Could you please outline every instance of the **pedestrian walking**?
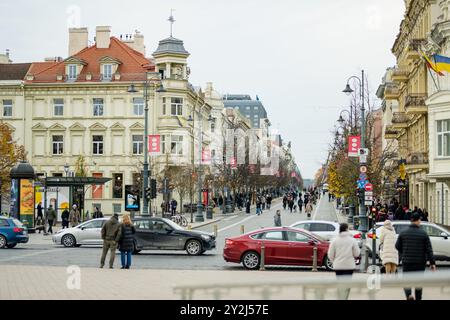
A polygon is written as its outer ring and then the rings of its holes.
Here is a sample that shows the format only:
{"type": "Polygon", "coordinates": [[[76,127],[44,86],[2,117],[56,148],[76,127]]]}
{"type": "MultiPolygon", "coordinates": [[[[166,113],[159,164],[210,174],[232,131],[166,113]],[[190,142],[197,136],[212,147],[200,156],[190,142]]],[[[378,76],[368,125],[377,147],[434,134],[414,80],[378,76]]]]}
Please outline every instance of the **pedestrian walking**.
{"type": "Polygon", "coordinates": [[[174,198],[171,202],[171,214],[172,216],[176,215],[176,211],[178,203],[177,202],[174,198]]]}
{"type": "Polygon", "coordinates": [[[80,212],[78,209],[76,204],[74,204],[70,212],[69,219],[72,227],[76,227],[80,222],[80,212]]]}
{"type": "Polygon", "coordinates": [[[306,208],[305,206],[305,211],[307,214],[308,219],[311,219],[311,215],[313,211],[313,207],[311,203],[307,203],[306,208]]]}
{"type": "Polygon", "coordinates": [[[37,207],[37,219],[39,219],[39,218],[43,220],[44,217],[43,214],[42,202],[39,202],[38,206],[37,207]]]}
{"type": "Polygon", "coordinates": [[[293,211],[294,204],[294,200],[291,198],[289,201],[289,208],[291,214],[293,211]]]}
{"type": "Polygon", "coordinates": [[[272,195],[268,195],[266,199],[267,205],[268,210],[272,209],[271,208],[272,199],[272,195]]]}
{"type": "Polygon", "coordinates": [[[279,210],[277,210],[275,215],[274,216],[274,226],[276,227],[280,227],[282,226],[281,215],[281,211],[279,210]]]}
{"type": "Polygon", "coordinates": [[[300,195],[298,200],[298,204],[299,212],[302,213],[303,203],[303,201],[301,195],[300,195]]]}
{"type": "Polygon", "coordinates": [[[120,231],[119,250],[121,254],[121,269],[130,269],[131,265],[132,254],[134,250],[134,235],[136,231],[128,214],[127,214],[122,217],[123,223],[122,223],[120,231]]]}
{"type": "MultiPolygon", "coordinates": [[[[340,225],[339,234],[336,238],[332,240],[328,252],[328,257],[332,263],[337,277],[346,276],[352,276],[354,271],[356,267],[355,259],[360,256],[360,250],[357,242],[348,230],[348,224],[342,223],[340,225]]],[[[341,293],[342,297],[347,300],[349,296],[350,290],[349,288],[345,288],[341,293]]]]}
{"type": "Polygon", "coordinates": [[[57,218],[57,215],[55,210],[54,210],[52,205],[51,204],[46,212],[46,219],[48,222],[48,228],[47,233],[49,233],[53,234],[53,232],[52,228],[54,223],[57,218]]]}
{"type": "Polygon", "coordinates": [[[62,229],[70,228],[69,227],[69,222],[70,214],[68,209],[66,207],[62,213],[61,217],[62,221],[62,229]]]}
{"type": "Polygon", "coordinates": [[[262,204],[260,198],[258,197],[256,205],[256,213],[258,216],[262,214],[262,210],[261,206],[262,204]]]}
{"type": "Polygon", "coordinates": [[[105,217],[104,216],[102,212],[103,211],[100,211],[99,207],[95,207],[95,209],[93,215],[93,219],[97,219],[105,217]]]}
{"type": "MultiPolygon", "coordinates": [[[[411,272],[424,272],[428,261],[429,261],[432,272],[436,270],[435,260],[434,258],[433,251],[430,239],[426,231],[420,228],[421,221],[420,214],[414,213],[411,218],[411,225],[399,235],[395,246],[399,253],[402,263],[402,268],[404,273],[411,272]]],[[[422,300],[422,288],[415,288],[415,298],[412,294],[412,288],[405,288],[404,290],[407,300],[422,300]]]]}
{"type": "Polygon", "coordinates": [[[285,211],[287,206],[288,200],[286,194],[283,198],[282,203],[283,201],[283,208],[285,211]]]}
{"type": "Polygon", "coordinates": [[[391,274],[395,273],[399,262],[399,257],[397,249],[395,248],[396,236],[395,229],[394,229],[390,220],[385,220],[383,225],[380,230],[380,256],[382,263],[385,268],[387,274],[391,274]]]}
{"type": "Polygon", "coordinates": [[[426,222],[430,221],[428,219],[429,215],[428,211],[426,211],[428,210],[424,208],[423,211],[423,217],[422,221],[426,222]]]}
{"type": "Polygon", "coordinates": [[[117,244],[120,239],[121,234],[120,233],[120,225],[118,219],[118,214],[114,214],[104,225],[101,230],[101,234],[103,242],[103,248],[100,265],[100,269],[104,267],[105,262],[108,251],[110,251],[110,255],[109,266],[112,270],[114,266],[115,254],[117,248],[117,244]]]}
{"type": "Polygon", "coordinates": [[[251,204],[250,199],[246,199],[246,214],[250,214],[251,212],[251,204]]]}

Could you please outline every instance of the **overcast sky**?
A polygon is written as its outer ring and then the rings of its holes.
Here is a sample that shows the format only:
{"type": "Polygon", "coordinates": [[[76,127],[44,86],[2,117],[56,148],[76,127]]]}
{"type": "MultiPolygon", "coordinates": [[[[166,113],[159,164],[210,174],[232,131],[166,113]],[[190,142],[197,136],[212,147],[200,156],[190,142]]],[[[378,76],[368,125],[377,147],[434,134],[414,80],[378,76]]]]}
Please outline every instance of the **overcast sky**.
{"type": "Polygon", "coordinates": [[[392,66],[396,63],[391,51],[404,11],[404,1],[398,0],[175,0],[74,0],[70,1],[60,0],[17,0],[0,2],[0,52],[10,48],[13,62],[42,61],[44,57],[53,56],[67,57],[68,36],[66,28],[76,26],[88,27],[93,42],[96,25],[111,25],[114,35],[131,34],[137,29],[144,34],[148,55],[156,49],[159,40],[168,37],[170,28],[167,20],[171,9],[175,9],[174,37],[184,40],[186,49],[190,52],[191,83],[205,87],[206,82],[213,82],[216,89],[222,93],[243,93],[259,96],[266,108],[273,126],[279,129],[285,141],[291,141],[294,154],[304,178],[311,178],[327,157],[327,147],[331,137],[330,131],[343,108],[349,105],[349,99],[342,92],[348,78],[364,69],[368,76],[371,91],[375,92],[387,67],[392,66]]]}

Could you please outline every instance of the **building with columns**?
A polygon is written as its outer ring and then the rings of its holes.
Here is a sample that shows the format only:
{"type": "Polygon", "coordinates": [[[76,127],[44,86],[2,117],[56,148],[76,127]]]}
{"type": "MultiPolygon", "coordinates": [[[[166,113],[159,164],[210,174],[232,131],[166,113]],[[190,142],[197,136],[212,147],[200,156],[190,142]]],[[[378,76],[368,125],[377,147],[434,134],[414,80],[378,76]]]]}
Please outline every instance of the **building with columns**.
{"type": "MultiPolygon", "coordinates": [[[[145,56],[144,36],[139,33],[125,40],[112,36],[110,27],[96,27],[96,43],[88,45],[88,28],[70,29],[68,58],[49,59],[26,66],[15,66],[27,70],[8,82],[0,82],[1,121],[6,122],[14,132],[14,138],[25,147],[30,161],[37,173],[45,173],[49,176],[65,176],[64,166],[68,165],[70,171],[74,171],[77,158],[84,156],[89,176],[113,178],[111,183],[85,189],[85,209],[92,211],[94,206],[99,206],[105,214],[124,213],[124,185],[140,184],[143,160],[144,108],[144,81],[148,79],[151,84],[148,93],[149,117],[149,134],[161,135],[162,143],[161,154],[151,156],[151,173],[156,178],[166,166],[191,163],[192,153],[200,147],[194,131],[201,128],[204,132],[202,145],[206,146],[209,142],[210,124],[207,120],[213,108],[205,101],[205,94],[189,82],[188,54],[182,41],[172,37],[162,40],[151,58],[145,56]],[[138,93],[128,93],[130,84],[135,84],[138,93]],[[161,83],[166,92],[155,92],[161,83]],[[193,122],[188,121],[190,116],[194,118],[193,122]],[[196,148],[190,148],[193,142],[196,148]]],[[[3,58],[0,70],[13,69],[9,56],[3,58]]]]}

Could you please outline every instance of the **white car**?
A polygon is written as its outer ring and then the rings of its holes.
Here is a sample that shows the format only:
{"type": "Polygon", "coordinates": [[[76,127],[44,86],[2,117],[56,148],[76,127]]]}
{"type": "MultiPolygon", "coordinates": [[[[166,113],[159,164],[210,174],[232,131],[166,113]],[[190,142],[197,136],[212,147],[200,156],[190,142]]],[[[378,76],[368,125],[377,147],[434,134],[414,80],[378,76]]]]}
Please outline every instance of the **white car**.
{"type": "MultiPolygon", "coordinates": [[[[450,231],[444,228],[433,223],[427,222],[421,222],[421,228],[425,230],[429,236],[431,242],[435,260],[446,261],[450,261],[450,231]]],[[[396,232],[397,236],[405,230],[412,224],[408,221],[393,221],[392,224],[396,232]]],[[[372,230],[369,230],[365,244],[366,247],[370,256],[372,252],[373,239],[373,235],[372,230]]],[[[376,251],[378,257],[380,244],[379,239],[381,230],[380,227],[383,226],[383,222],[378,222],[380,223],[376,223],[376,251]]]]}
{"type": "Polygon", "coordinates": [[[79,247],[82,245],[102,245],[103,241],[101,237],[101,230],[105,222],[109,220],[108,218],[102,218],[90,220],[81,224],[76,227],[64,229],[61,230],[54,235],[52,239],[54,243],[58,245],[62,245],[66,247],[79,247]]]}
{"type": "MultiPolygon", "coordinates": [[[[328,241],[333,240],[339,233],[340,224],[336,222],[329,221],[311,220],[306,220],[304,221],[299,221],[291,225],[290,227],[303,229],[309,231],[314,234],[315,234],[328,241]]],[[[360,242],[360,232],[356,230],[348,230],[353,236],[356,239],[360,242]]],[[[360,247],[363,245],[361,243],[360,247]]]]}

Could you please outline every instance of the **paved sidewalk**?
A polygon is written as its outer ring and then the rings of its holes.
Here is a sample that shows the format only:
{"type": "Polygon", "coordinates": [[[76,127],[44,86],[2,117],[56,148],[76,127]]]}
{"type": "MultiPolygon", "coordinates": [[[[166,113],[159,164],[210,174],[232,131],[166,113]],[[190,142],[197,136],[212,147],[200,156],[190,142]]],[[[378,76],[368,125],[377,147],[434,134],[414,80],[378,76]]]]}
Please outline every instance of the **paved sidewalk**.
{"type": "MultiPolygon", "coordinates": [[[[334,273],[326,272],[317,273],[298,271],[245,271],[241,269],[234,271],[215,271],[177,270],[176,272],[168,270],[140,270],[100,269],[86,268],[80,269],[80,290],[76,289],[73,274],[67,268],[61,267],[27,266],[11,266],[0,266],[0,300],[23,299],[52,300],[74,299],[89,300],[103,300],[110,299],[117,300],[130,299],[177,300],[181,298],[180,294],[175,294],[174,287],[182,285],[228,284],[254,281],[259,282],[279,280],[292,280],[334,277],[334,273]]],[[[258,300],[262,298],[256,291],[252,291],[248,288],[234,289],[223,295],[223,299],[232,300],[258,300]]],[[[299,287],[285,287],[282,291],[271,297],[275,299],[282,299],[295,300],[301,298],[301,291],[299,287]]],[[[382,289],[376,295],[378,299],[404,300],[403,292],[400,288],[396,289],[382,289]]],[[[450,299],[450,291],[442,292],[438,289],[424,289],[424,299],[450,299]]],[[[367,295],[361,293],[355,289],[350,293],[350,300],[356,300],[367,299],[367,295]]],[[[212,293],[199,292],[195,294],[194,299],[213,299],[212,293]]],[[[354,277],[361,277],[366,279],[369,275],[355,273],[354,277]]],[[[331,295],[329,299],[335,299],[335,295],[331,295]]]]}

